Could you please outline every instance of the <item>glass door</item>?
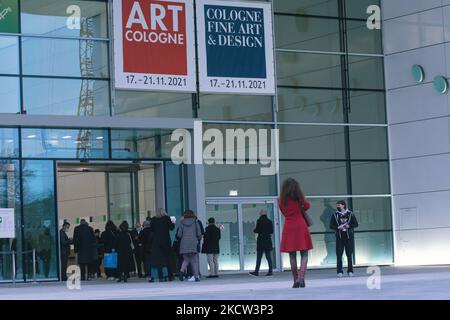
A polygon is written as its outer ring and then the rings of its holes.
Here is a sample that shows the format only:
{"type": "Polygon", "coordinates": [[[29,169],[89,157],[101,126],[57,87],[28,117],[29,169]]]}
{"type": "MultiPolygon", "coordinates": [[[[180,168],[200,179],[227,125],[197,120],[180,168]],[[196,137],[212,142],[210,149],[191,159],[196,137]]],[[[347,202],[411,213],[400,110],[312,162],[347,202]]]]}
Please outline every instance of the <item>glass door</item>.
{"type": "MultiPolygon", "coordinates": [[[[206,220],[214,216],[217,225],[222,225],[220,245],[219,268],[222,271],[247,271],[254,270],[256,262],[257,253],[256,249],[257,241],[257,236],[254,232],[261,210],[266,210],[269,219],[273,222],[274,228],[274,233],[272,236],[272,241],[274,248],[272,254],[273,268],[276,269],[279,264],[278,246],[279,240],[278,229],[278,217],[274,214],[276,209],[275,200],[248,200],[232,201],[223,200],[219,201],[207,201],[206,210],[206,220]]],[[[265,256],[263,256],[260,271],[268,270],[268,265],[265,256]]]]}
{"type": "Polygon", "coordinates": [[[116,172],[112,173],[108,173],[108,178],[107,182],[108,190],[108,205],[109,217],[118,227],[122,221],[126,220],[131,228],[134,224],[133,215],[135,205],[134,202],[134,180],[132,172],[116,172]]]}

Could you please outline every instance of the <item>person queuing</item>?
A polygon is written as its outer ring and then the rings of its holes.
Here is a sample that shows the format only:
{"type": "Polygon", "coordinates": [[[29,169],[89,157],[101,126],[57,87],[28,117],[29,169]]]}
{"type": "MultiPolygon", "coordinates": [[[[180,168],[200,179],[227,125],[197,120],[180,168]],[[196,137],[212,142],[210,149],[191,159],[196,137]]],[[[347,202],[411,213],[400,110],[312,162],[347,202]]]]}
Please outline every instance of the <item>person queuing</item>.
{"type": "Polygon", "coordinates": [[[129,231],[129,225],[127,221],[123,221],[119,227],[120,232],[118,233],[117,240],[118,267],[118,278],[117,283],[122,281],[127,282],[128,276],[129,278],[129,274],[133,269],[133,245],[131,237],[129,231]]]}
{"type": "Polygon", "coordinates": [[[70,223],[66,221],[64,221],[64,222],[61,229],[60,230],[60,246],[61,268],[61,280],[63,281],[67,281],[67,271],[68,261],[70,253],[70,245],[72,244],[72,240],[70,240],[67,234],[67,231],[68,233],[70,227],[70,223]]]}
{"type": "Polygon", "coordinates": [[[74,250],[77,255],[77,262],[80,268],[81,280],[90,280],[90,276],[94,268],[94,264],[97,258],[96,241],[93,228],[89,226],[85,219],[81,219],[80,224],[74,228],[74,236],[73,240],[74,244],[74,250]],[[86,274],[86,268],[87,270],[87,277],[86,274]]]}
{"type": "Polygon", "coordinates": [[[218,273],[219,265],[218,261],[220,250],[219,244],[221,236],[221,232],[219,228],[215,225],[215,219],[212,217],[208,219],[208,226],[206,227],[203,239],[202,253],[207,254],[207,259],[209,267],[209,276],[206,278],[215,278],[219,277],[218,273]]]}
{"type": "Polygon", "coordinates": [[[177,236],[180,240],[179,251],[183,256],[183,262],[180,271],[180,279],[182,282],[187,271],[187,267],[190,265],[192,269],[193,276],[188,279],[188,281],[200,281],[199,275],[198,256],[198,245],[202,235],[200,226],[193,211],[191,210],[186,210],[183,215],[183,219],[180,224],[177,234],[177,236]]]}

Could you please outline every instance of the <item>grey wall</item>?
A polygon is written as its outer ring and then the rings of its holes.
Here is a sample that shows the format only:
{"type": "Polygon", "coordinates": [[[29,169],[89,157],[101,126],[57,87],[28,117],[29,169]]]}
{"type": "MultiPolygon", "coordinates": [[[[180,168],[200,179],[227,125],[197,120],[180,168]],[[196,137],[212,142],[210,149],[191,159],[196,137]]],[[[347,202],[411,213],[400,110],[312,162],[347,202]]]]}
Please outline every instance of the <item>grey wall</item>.
{"type": "Polygon", "coordinates": [[[433,88],[433,78],[438,75],[450,77],[450,0],[383,0],[382,4],[386,81],[391,163],[392,189],[393,194],[395,259],[396,264],[433,264],[450,263],[450,98],[450,94],[442,95],[433,88]],[[423,84],[415,84],[410,68],[415,64],[421,64],[425,70],[426,78],[423,84]]]}

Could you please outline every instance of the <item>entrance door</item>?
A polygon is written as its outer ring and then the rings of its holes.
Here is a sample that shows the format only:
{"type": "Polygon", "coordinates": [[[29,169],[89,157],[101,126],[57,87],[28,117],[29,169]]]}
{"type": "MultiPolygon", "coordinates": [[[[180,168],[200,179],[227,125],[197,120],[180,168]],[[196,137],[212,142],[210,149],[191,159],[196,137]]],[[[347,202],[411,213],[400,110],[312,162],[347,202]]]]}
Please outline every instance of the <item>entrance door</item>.
{"type": "MultiPolygon", "coordinates": [[[[275,200],[255,200],[245,199],[237,201],[231,201],[225,200],[215,201],[207,201],[206,208],[206,218],[214,217],[218,225],[223,225],[223,229],[221,233],[219,267],[223,271],[249,271],[254,270],[256,262],[257,250],[256,252],[257,235],[253,232],[261,210],[266,210],[269,218],[274,223],[274,233],[272,237],[272,241],[274,246],[272,253],[273,268],[277,269],[279,265],[278,244],[278,216],[274,214],[276,209],[276,204],[275,200]]],[[[267,260],[264,255],[260,268],[261,271],[268,270],[267,260]]]]}
{"type": "Polygon", "coordinates": [[[136,206],[135,197],[136,192],[135,191],[134,172],[115,172],[111,173],[107,173],[108,210],[109,219],[113,221],[118,227],[122,221],[128,221],[131,228],[133,224],[133,218],[136,206]]]}

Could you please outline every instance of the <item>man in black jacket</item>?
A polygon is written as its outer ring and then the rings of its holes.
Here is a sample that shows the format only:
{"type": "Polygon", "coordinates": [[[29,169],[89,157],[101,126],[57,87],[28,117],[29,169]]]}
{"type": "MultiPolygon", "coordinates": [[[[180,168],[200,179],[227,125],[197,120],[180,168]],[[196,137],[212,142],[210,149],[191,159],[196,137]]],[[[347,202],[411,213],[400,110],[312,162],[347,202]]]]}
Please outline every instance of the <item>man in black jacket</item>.
{"type": "Polygon", "coordinates": [[[207,258],[208,262],[210,275],[206,278],[218,278],[218,271],[219,267],[218,260],[220,249],[219,243],[221,236],[221,232],[219,228],[215,225],[215,219],[211,217],[208,220],[209,225],[206,227],[204,235],[203,242],[202,253],[207,254],[207,258]]]}
{"type": "Polygon", "coordinates": [[[66,222],[65,220],[62,227],[60,230],[60,246],[61,268],[61,280],[63,281],[67,281],[67,269],[68,261],[70,253],[70,246],[72,242],[67,235],[67,233],[70,227],[70,223],[66,222]]]}
{"type": "Polygon", "coordinates": [[[263,209],[260,212],[260,217],[257,221],[256,227],[253,232],[258,234],[257,243],[257,259],[256,264],[255,271],[248,274],[254,276],[258,276],[263,253],[265,254],[268,264],[269,268],[268,272],[265,276],[272,276],[273,267],[272,264],[272,256],[271,256],[273,248],[271,236],[273,233],[273,224],[271,220],[267,216],[267,210],[263,209]]]}
{"type": "Polygon", "coordinates": [[[347,271],[349,277],[353,277],[353,263],[354,241],[354,228],[358,227],[358,223],[354,214],[349,210],[347,208],[345,201],[341,200],[337,202],[337,209],[330,221],[330,229],[335,230],[336,238],[337,273],[340,279],[343,275],[343,268],[342,257],[344,249],[347,257],[348,267],[347,271]]]}
{"type": "Polygon", "coordinates": [[[81,270],[81,280],[90,280],[89,274],[93,271],[94,267],[94,263],[97,259],[96,241],[93,228],[89,226],[85,219],[81,219],[80,224],[74,228],[74,250],[77,255],[77,261],[79,266],[81,270]],[[86,267],[88,270],[88,275],[86,278],[86,267]]]}

